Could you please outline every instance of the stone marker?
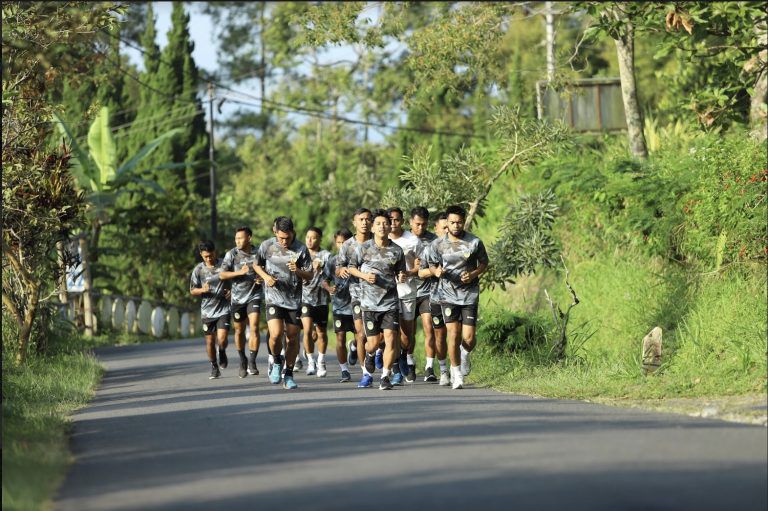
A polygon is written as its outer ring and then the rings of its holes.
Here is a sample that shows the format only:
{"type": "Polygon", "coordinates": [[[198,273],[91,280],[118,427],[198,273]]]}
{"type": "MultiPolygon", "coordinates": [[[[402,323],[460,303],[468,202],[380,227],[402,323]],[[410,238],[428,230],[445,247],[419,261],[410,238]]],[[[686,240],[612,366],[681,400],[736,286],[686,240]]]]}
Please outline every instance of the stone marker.
{"type": "Polygon", "coordinates": [[[128,333],[133,333],[136,329],[136,306],[133,300],[129,300],[126,304],[125,311],[125,328],[128,333]]]}
{"type": "Polygon", "coordinates": [[[101,305],[100,309],[101,315],[101,323],[105,325],[109,325],[111,321],[112,317],[112,299],[108,296],[102,296],[101,301],[101,305]]]}
{"type": "Polygon", "coordinates": [[[179,331],[179,315],[178,311],[175,307],[171,307],[166,316],[166,320],[168,327],[168,333],[171,338],[177,338],[179,331]]]}
{"type": "Polygon", "coordinates": [[[643,338],[642,349],[642,367],[644,375],[655,372],[660,366],[662,361],[662,330],[660,327],[656,327],[651,330],[651,332],[643,338]]]}
{"type": "Polygon", "coordinates": [[[151,322],[152,308],[151,304],[147,300],[143,300],[140,304],[137,315],[138,323],[138,330],[142,333],[147,334],[151,334],[151,322]]]}
{"type": "Polygon", "coordinates": [[[124,328],[125,320],[125,305],[123,299],[117,296],[114,301],[112,307],[112,324],[113,328],[117,330],[121,330],[124,328]]]}
{"type": "Polygon", "coordinates": [[[159,338],[163,336],[166,319],[165,318],[165,312],[163,308],[159,306],[154,308],[151,314],[151,331],[152,335],[159,338]]]}
{"type": "Polygon", "coordinates": [[[181,314],[180,323],[180,332],[181,336],[185,338],[190,336],[190,315],[187,311],[181,314]]]}

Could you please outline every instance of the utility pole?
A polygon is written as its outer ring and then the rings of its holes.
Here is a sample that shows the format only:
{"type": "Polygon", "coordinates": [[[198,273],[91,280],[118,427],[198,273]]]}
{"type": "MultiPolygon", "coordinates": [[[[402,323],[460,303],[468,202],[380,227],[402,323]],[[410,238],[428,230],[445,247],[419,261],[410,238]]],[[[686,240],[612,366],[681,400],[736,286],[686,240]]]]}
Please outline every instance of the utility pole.
{"type": "Polygon", "coordinates": [[[547,68],[547,80],[551,82],[554,80],[555,72],[555,61],[554,57],[555,51],[554,52],[555,40],[554,19],[553,2],[545,1],[546,31],[547,68]]]}
{"type": "Polygon", "coordinates": [[[215,242],[217,235],[217,219],[216,196],[215,171],[214,150],[214,110],[213,105],[214,93],[213,85],[210,81],[208,84],[209,106],[209,119],[210,123],[209,128],[209,151],[210,169],[209,173],[210,187],[211,222],[211,240],[215,242]]]}

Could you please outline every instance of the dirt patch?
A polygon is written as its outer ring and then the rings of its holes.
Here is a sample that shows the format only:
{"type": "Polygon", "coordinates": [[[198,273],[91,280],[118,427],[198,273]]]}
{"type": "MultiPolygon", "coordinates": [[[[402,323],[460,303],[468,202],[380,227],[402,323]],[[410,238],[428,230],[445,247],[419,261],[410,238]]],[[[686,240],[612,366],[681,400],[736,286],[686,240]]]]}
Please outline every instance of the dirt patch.
{"type": "Polygon", "coordinates": [[[690,398],[642,399],[593,398],[588,401],[614,406],[645,409],[655,411],[683,414],[695,417],[708,418],[755,425],[768,426],[768,396],[761,394],[738,396],[690,398]]]}

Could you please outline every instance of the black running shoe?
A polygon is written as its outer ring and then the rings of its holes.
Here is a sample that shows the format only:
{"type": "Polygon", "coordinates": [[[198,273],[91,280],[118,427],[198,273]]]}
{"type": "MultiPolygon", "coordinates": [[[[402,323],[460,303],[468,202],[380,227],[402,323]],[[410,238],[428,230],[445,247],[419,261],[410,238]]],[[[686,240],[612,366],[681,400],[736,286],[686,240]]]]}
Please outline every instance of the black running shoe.
{"type": "Polygon", "coordinates": [[[248,366],[247,373],[250,375],[259,375],[259,371],[255,363],[256,362],[249,361],[248,366]]]}
{"type": "Polygon", "coordinates": [[[372,374],[374,373],[376,368],[375,365],[375,360],[373,355],[369,353],[366,353],[365,358],[365,360],[364,364],[367,371],[372,374]]]}
{"type": "Polygon", "coordinates": [[[210,374],[209,379],[216,379],[220,377],[221,375],[218,365],[212,365],[210,374]]]}
{"type": "Polygon", "coordinates": [[[340,383],[343,383],[351,381],[351,375],[349,371],[345,370],[344,369],[341,373],[340,383]]]}
{"type": "Polygon", "coordinates": [[[406,374],[405,375],[405,381],[409,383],[414,383],[416,378],[415,365],[408,365],[408,370],[406,374]]]}
{"type": "Polygon", "coordinates": [[[438,381],[433,369],[433,368],[429,367],[431,368],[426,369],[426,373],[424,377],[424,381],[427,382],[434,383],[438,381]]]}
{"type": "Polygon", "coordinates": [[[245,378],[248,374],[247,367],[248,365],[246,360],[241,360],[240,362],[239,375],[240,378],[245,378]]]}
{"type": "Polygon", "coordinates": [[[393,387],[393,385],[388,377],[385,376],[380,379],[380,383],[379,388],[381,390],[391,390],[393,387]]]}
{"type": "Polygon", "coordinates": [[[349,342],[348,354],[349,352],[348,358],[348,362],[350,366],[352,366],[356,365],[358,361],[358,357],[357,350],[353,350],[352,347],[355,342],[355,340],[353,340],[349,342]]]}
{"type": "Polygon", "coordinates": [[[228,359],[225,350],[219,349],[218,353],[219,357],[219,366],[222,368],[227,368],[228,364],[228,359]]]}

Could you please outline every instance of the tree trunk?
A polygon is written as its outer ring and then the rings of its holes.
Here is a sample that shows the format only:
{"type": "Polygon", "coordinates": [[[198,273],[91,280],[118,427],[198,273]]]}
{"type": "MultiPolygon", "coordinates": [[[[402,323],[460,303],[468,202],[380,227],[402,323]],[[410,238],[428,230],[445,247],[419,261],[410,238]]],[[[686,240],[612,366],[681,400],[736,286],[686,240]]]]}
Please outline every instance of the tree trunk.
{"type": "Polygon", "coordinates": [[[20,365],[24,363],[26,359],[27,351],[32,329],[37,312],[39,301],[40,284],[37,282],[32,282],[25,285],[27,293],[28,301],[26,309],[23,318],[23,323],[20,324],[18,346],[18,350],[16,358],[16,362],[20,365]]]}
{"type": "Polygon", "coordinates": [[[616,44],[620,75],[623,101],[627,126],[630,150],[633,156],[643,160],[647,158],[648,153],[643,131],[643,122],[638,100],[634,64],[634,28],[628,21],[625,34],[614,40],[616,44]]]}
{"type": "Polygon", "coordinates": [[[64,241],[57,241],[56,246],[58,259],[59,273],[60,271],[58,286],[59,284],[59,299],[61,303],[68,306],[68,294],[66,282],[67,274],[65,251],[64,241]]]}
{"type": "Polygon", "coordinates": [[[91,292],[91,279],[89,262],[88,257],[88,243],[86,237],[80,237],[79,242],[83,271],[83,308],[85,332],[85,337],[92,337],[94,333],[93,316],[93,306],[91,292]]]}
{"type": "MultiPolygon", "coordinates": [[[[750,103],[750,124],[753,136],[763,142],[768,136],[767,130],[768,126],[766,107],[768,100],[768,74],[764,68],[759,73],[755,83],[754,90],[750,103]]],[[[768,41],[768,35],[765,30],[765,23],[760,26],[755,26],[755,31],[759,32],[758,41],[758,46],[765,48],[768,41]]],[[[763,49],[757,56],[757,62],[760,67],[768,60],[768,50],[763,49]]]]}

